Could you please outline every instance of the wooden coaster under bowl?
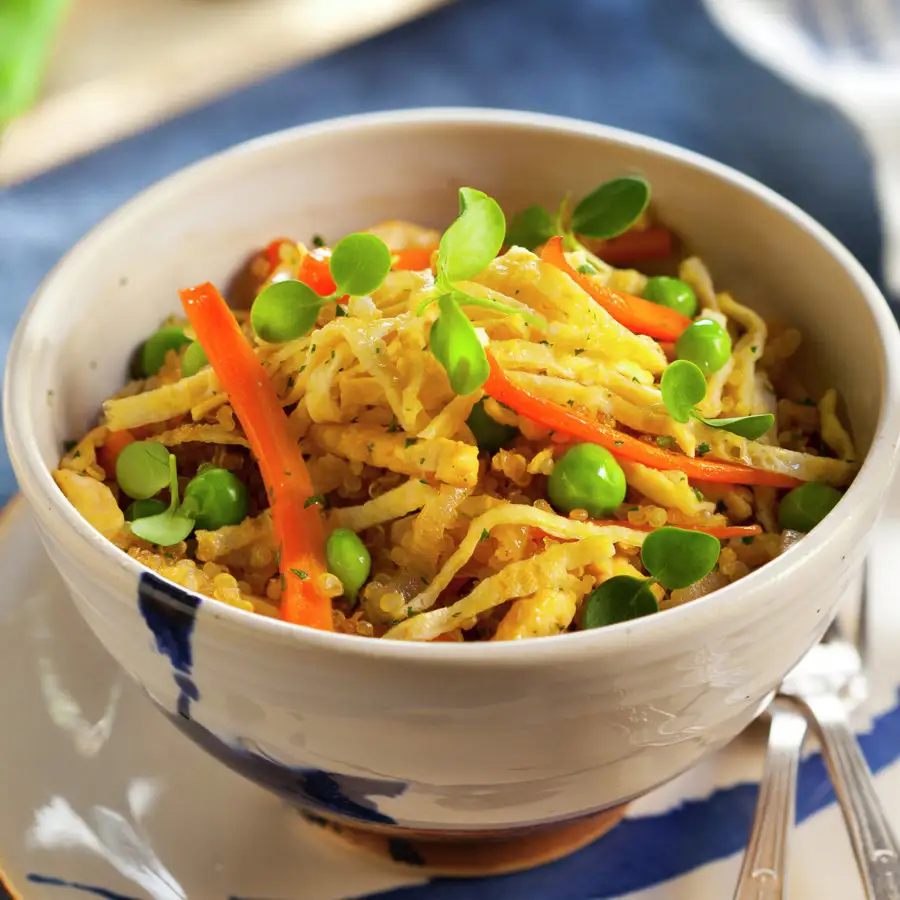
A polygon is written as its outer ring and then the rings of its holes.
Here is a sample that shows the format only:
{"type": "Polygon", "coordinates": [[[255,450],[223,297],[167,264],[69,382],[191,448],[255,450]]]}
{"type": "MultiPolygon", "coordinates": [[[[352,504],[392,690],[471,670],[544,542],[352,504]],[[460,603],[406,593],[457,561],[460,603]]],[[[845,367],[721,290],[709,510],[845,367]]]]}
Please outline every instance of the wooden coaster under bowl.
{"type": "Polygon", "coordinates": [[[431,875],[454,877],[480,877],[502,875],[526,870],[558,860],[581,849],[607,833],[624,817],[627,806],[621,806],[552,827],[513,836],[441,837],[395,837],[340,823],[301,811],[304,820],[358,848],[431,875]]]}

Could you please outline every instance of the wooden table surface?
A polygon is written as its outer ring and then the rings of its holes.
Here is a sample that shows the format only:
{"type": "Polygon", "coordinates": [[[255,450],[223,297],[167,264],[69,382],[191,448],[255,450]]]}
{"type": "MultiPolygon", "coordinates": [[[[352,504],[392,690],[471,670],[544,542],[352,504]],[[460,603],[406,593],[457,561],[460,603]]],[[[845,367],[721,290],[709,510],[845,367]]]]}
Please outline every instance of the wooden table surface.
{"type": "Polygon", "coordinates": [[[18,182],[290,66],[362,40],[446,4],[449,0],[75,0],[58,38],[40,102],[10,126],[0,141],[0,186],[18,182]]]}

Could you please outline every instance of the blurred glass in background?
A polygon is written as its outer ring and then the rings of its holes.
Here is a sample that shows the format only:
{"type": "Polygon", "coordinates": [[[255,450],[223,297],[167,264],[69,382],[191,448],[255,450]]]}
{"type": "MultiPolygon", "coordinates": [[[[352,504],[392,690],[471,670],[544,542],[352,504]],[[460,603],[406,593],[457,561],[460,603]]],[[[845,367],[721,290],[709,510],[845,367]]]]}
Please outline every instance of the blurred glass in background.
{"type": "Polygon", "coordinates": [[[872,157],[883,226],[884,283],[893,297],[900,297],[900,0],[704,0],[711,17],[734,42],[753,58],[800,90],[837,106],[858,128],[872,157]]]}

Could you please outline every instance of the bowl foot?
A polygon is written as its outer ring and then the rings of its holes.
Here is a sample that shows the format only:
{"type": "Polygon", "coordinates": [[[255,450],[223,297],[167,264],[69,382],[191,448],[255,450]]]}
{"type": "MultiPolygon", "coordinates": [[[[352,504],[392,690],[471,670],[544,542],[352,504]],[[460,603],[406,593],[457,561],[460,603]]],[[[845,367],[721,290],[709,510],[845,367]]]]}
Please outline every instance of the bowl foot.
{"type": "Polygon", "coordinates": [[[529,869],[555,861],[583,848],[609,831],[624,817],[627,806],[622,806],[571,821],[514,835],[496,836],[485,835],[457,837],[417,836],[392,837],[301,811],[304,819],[331,835],[357,848],[434,875],[458,877],[478,877],[507,874],[529,869]]]}

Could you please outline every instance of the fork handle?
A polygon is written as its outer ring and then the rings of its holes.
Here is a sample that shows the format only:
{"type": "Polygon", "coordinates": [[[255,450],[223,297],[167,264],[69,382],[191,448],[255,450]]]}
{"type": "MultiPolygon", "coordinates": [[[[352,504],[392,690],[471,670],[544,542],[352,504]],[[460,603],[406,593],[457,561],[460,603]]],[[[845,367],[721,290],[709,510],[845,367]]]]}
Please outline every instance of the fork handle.
{"type": "Polygon", "coordinates": [[[733,900],[784,900],[787,895],[787,857],[789,838],[795,819],[797,777],[800,754],[807,731],[807,720],[802,714],[787,706],[772,704],[771,709],[772,716],[764,767],[748,845],[733,900]]]}
{"type": "Polygon", "coordinates": [[[856,858],[865,885],[867,900],[900,900],[900,848],[876,793],[872,775],[849,723],[842,701],[836,696],[823,695],[805,699],[816,721],[823,752],[848,829],[856,858]]]}

